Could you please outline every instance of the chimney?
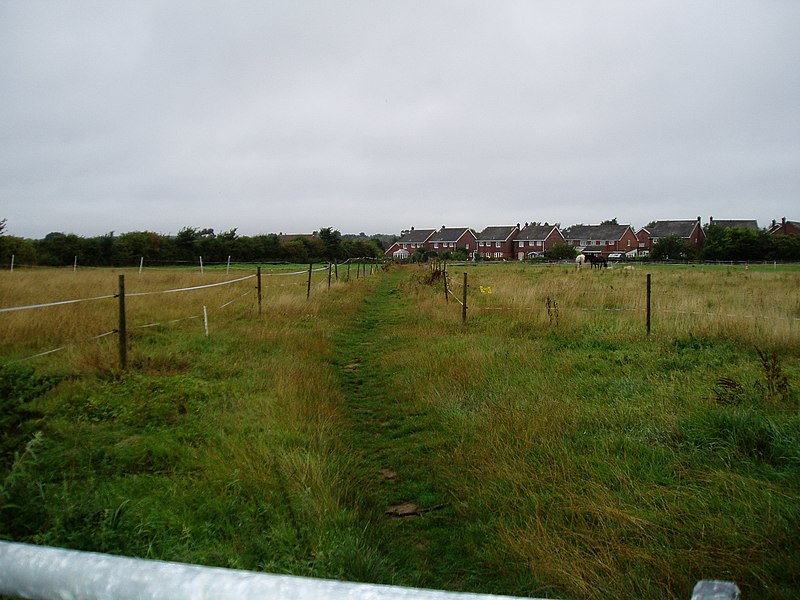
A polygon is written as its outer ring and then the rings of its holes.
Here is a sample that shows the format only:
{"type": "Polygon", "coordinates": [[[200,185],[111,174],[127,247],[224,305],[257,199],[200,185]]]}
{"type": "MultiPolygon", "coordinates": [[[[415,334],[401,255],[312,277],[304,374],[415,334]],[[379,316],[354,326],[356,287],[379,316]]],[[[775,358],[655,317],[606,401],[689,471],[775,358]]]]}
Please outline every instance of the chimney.
{"type": "Polygon", "coordinates": [[[520,223],[517,223],[516,226],[517,229],[520,229],[520,223]]]}
{"type": "Polygon", "coordinates": [[[786,222],[786,217],[784,217],[786,216],[782,217],[782,221],[781,221],[783,226],[785,226],[786,222]]]}
{"type": "Polygon", "coordinates": [[[697,220],[698,225],[702,224],[701,223],[701,217],[699,216],[698,215],[697,220]]]}
{"type": "Polygon", "coordinates": [[[776,225],[776,220],[774,219],[773,218],[771,227],[774,228],[776,225]]]}
{"type": "Polygon", "coordinates": [[[713,222],[714,220],[712,215],[709,219],[709,225],[713,225],[713,222]]]}
{"type": "Polygon", "coordinates": [[[414,231],[414,226],[411,226],[410,231],[414,231]]]}

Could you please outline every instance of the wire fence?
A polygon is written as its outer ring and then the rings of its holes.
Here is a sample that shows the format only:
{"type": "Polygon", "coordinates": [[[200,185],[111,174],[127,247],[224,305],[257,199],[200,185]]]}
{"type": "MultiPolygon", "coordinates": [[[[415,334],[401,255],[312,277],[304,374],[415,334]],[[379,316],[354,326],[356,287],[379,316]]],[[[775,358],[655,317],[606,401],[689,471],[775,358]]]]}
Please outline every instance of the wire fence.
{"type": "MultiPolygon", "coordinates": [[[[120,275],[120,292],[112,294],[0,308],[0,313],[13,313],[53,307],[60,307],[98,301],[118,300],[123,296],[121,306],[124,306],[124,298],[140,298],[199,291],[234,285],[256,279],[258,283],[256,290],[251,289],[217,306],[213,311],[220,311],[252,295],[257,292],[260,314],[262,290],[266,287],[273,288],[307,285],[307,297],[310,297],[312,274],[326,271],[329,273],[328,288],[336,266],[336,278],[338,282],[338,265],[330,264],[315,267],[312,263],[304,270],[283,271],[262,273],[259,266],[256,273],[220,282],[156,290],[128,293],[124,293],[124,275],[120,275]],[[265,286],[262,281],[268,278],[300,276],[307,276],[307,280],[284,283],[275,283],[265,286]]],[[[206,322],[207,331],[208,308],[203,305],[203,313],[190,315],[178,318],[155,321],[128,327],[125,323],[124,308],[120,308],[120,326],[100,334],[78,339],[51,349],[20,358],[5,362],[6,365],[19,363],[54,354],[82,344],[89,343],[116,334],[126,337],[126,329],[142,330],[202,319],[206,322]]],[[[372,259],[350,259],[341,265],[357,264],[359,276],[367,276],[366,264],[375,264],[372,259]]],[[[369,268],[369,274],[373,273],[375,269],[369,268]]],[[[348,273],[347,281],[351,281],[348,273]]]]}
{"type": "MultiPolygon", "coordinates": [[[[800,316],[796,316],[763,312],[759,314],[721,310],[716,312],[705,310],[687,310],[674,308],[665,301],[652,301],[651,296],[651,274],[647,273],[646,288],[642,285],[639,301],[627,306],[583,306],[561,302],[556,306],[555,298],[549,295],[541,299],[541,304],[537,306],[530,303],[514,304],[519,299],[512,294],[498,294],[487,281],[473,287],[467,283],[468,272],[464,272],[464,287],[453,286],[453,280],[447,268],[467,265],[469,263],[435,263],[429,268],[443,278],[446,302],[453,298],[462,308],[462,313],[466,322],[467,309],[472,313],[537,313],[546,314],[552,319],[554,311],[573,314],[588,313],[631,314],[640,315],[646,319],[646,330],[650,334],[650,323],[653,315],[665,315],[712,319],[783,322],[792,325],[800,323],[800,316]]],[[[791,301],[783,303],[775,302],[776,307],[787,312],[793,309],[791,301]]]]}

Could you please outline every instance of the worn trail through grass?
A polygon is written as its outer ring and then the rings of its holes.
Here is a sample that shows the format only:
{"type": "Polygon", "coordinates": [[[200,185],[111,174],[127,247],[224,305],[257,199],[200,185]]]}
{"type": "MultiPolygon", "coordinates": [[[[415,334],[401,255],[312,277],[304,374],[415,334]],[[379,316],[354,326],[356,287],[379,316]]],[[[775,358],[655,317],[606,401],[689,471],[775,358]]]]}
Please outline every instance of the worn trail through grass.
{"type": "Polygon", "coordinates": [[[385,350],[400,341],[394,334],[395,326],[415,317],[412,303],[403,297],[400,286],[405,274],[393,272],[380,279],[372,295],[366,297],[361,310],[350,327],[339,334],[335,342],[335,364],[340,374],[345,400],[346,421],[350,428],[345,434],[350,449],[359,457],[361,502],[369,523],[369,537],[392,565],[392,578],[387,583],[451,589],[475,589],[476,581],[467,582],[475,568],[464,555],[463,541],[454,536],[456,515],[451,505],[451,499],[437,477],[436,463],[444,442],[436,419],[426,407],[424,399],[411,396],[396,383],[404,376],[385,361],[385,350]]]}

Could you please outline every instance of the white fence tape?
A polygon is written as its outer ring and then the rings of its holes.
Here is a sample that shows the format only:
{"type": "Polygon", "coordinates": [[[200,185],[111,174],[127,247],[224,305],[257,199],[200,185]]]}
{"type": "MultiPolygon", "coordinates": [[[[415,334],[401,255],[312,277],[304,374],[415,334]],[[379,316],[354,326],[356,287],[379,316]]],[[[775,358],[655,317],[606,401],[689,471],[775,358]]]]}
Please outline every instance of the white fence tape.
{"type": "Polygon", "coordinates": [[[61,347],[43,352],[23,358],[10,361],[4,364],[13,364],[29,360],[61,351],[69,347],[80,343],[84,343],[96,340],[119,332],[115,329],[110,331],[109,331],[87,339],[74,342],[61,347]]]}
{"type": "Polygon", "coordinates": [[[126,298],[131,297],[138,297],[142,296],[164,294],[197,290],[228,285],[254,278],[258,275],[253,274],[248,276],[218,283],[208,284],[183,288],[148,292],[128,293],[125,294],[126,298]]]}
{"type": "Polygon", "coordinates": [[[108,295],[89,298],[71,300],[59,301],[55,302],[32,305],[14,307],[4,308],[0,308],[0,313],[32,309],[77,303],[90,301],[117,298],[116,294],[112,295],[108,295]]]}

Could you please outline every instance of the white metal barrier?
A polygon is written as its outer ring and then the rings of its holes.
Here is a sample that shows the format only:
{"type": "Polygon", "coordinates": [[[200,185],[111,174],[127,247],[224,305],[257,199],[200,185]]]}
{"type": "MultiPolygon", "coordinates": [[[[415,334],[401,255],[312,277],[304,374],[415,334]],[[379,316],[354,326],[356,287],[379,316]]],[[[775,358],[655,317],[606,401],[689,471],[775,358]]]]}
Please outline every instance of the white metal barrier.
{"type": "Polygon", "coordinates": [[[0,542],[0,594],[40,600],[241,600],[254,599],[287,600],[502,600],[510,597],[448,592],[277,575],[139,559],[5,542],[0,542]]]}
{"type": "MultiPolygon", "coordinates": [[[[256,599],[293,600],[513,600],[508,596],[449,592],[382,585],[354,583],[281,575],[277,575],[133,558],[0,541],[0,594],[37,600],[248,600],[256,599]]],[[[740,597],[738,588],[732,582],[700,581],[693,591],[692,600],[735,600],[740,597]]]]}

